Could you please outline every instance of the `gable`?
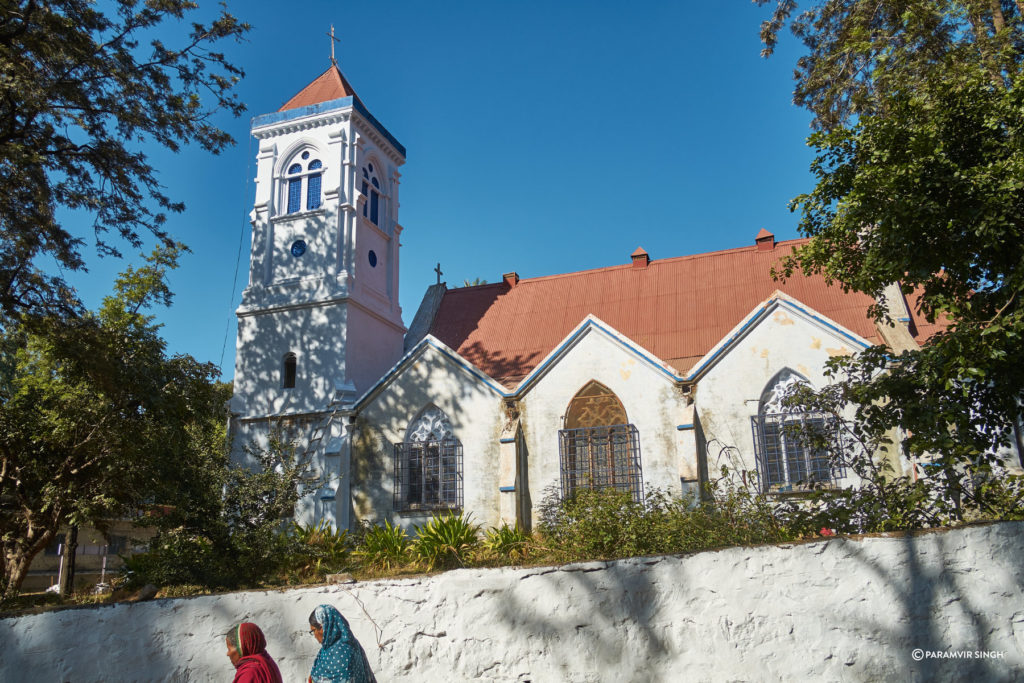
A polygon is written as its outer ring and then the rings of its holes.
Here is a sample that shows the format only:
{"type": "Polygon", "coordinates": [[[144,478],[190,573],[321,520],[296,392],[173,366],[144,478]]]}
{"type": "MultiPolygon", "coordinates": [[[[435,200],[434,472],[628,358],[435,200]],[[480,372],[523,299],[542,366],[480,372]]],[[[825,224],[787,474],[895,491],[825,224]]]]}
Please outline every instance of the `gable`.
{"type": "Polygon", "coordinates": [[[372,386],[354,403],[353,408],[358,411],[373,403],[382,394],[396,389],[401,391],[402,385],[411,383],[430,390],[430,394],[448,391],[453,395],[469,391],[486,393],[495,396],[503,395],[502,387],[437,339],[428,335],[391,368],[385,375],[372,386]]]}

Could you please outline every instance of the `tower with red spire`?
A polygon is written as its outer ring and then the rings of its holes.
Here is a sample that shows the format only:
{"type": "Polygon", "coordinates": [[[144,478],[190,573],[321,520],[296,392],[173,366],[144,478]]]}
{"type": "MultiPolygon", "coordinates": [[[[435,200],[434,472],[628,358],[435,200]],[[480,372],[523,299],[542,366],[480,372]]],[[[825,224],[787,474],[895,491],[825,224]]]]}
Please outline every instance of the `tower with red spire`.
{"type": "Polygon", "coordinates": [[[333,59],[331,66],[272,113],[254,117],[251,132],[258,142],[255,202],[250,216],[252,227],[249,280],[237,312],[238,330],[232,409],[236,441],[262,441],[270,423],[304,426],[318,423],[330,410],[362,393],[401,357],[404,331],[399,304],[399,169],[405,161],[405,147],[370,113],[333,59]]]}

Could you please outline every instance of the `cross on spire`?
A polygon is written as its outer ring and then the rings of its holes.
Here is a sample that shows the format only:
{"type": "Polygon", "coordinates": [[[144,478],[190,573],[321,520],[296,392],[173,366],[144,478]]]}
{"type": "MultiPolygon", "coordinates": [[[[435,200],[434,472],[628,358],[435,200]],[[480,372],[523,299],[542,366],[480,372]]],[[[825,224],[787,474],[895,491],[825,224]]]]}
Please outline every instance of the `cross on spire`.
{"type": "Polygon", "coordinates": [[[441,271],[440,263],[437,263],[436,267],[434,271],[437,275],[437,284],[441,284],[441,276],[443,273],[442,269],[441,271]]]}
{"type": "Polygon", "coordinates": [[[337,66],[337,62],[335,58],[335,43],[341,40],[335,37],[335,32],[333,24],[330,27],[330,31],[327,35],[330,37],[331,41],[330,45],[331,49],[331,55],[330,57],[332,65],[337,66]]]}

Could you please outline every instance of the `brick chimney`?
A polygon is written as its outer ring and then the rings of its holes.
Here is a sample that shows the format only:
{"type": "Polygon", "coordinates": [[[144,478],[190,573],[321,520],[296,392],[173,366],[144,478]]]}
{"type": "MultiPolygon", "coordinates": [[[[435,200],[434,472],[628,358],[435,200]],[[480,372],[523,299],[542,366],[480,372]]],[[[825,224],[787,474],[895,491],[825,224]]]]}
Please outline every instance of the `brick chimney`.
{"type": "Polygon", "coordinates": [[[519,281],[519,277],[517,272],[513,271],[508,273],[503,274],[503,280],[506,285],[510,288],[514,288],[519,281]]]}
{"type": "Polygon", "coordinates": [[[755,238],[755,243],[757,246],[758,250],[773,250],[775,245],[774,235],[770,232],[763,228],[762,228],[755,238]]]}
{"type": "Polygon", "coordinates": [[[632,268],[646,268],[650,261],[650,258],[648,254],[643,248],[638,246],[638,248],[631,254],[632,264],[632,268]]]}

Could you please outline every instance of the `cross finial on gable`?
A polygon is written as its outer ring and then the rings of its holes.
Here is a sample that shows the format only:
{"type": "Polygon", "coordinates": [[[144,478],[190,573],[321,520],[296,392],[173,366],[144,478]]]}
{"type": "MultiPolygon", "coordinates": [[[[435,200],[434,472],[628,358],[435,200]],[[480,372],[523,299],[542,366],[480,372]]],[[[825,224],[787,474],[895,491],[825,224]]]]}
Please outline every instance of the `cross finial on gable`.
{"type": "Polygon", "coordinates": [[[331,49],[331,55],[330,57],[332,65],[338,65],[335,56],[335,43],[341,41],[335,37],[335,33],[333,23],[330,28],[330,31],[327,35],[330,37],[331,41],[330,45],[331,49]]]}
{"type": "Polygon", "coordinates": [[[442,269],[441,271],[440,263],[437,263],[436,267],[434,271],[437,275],[437,284],[441,284],[441,276],[443,273],[442,269]]]}

